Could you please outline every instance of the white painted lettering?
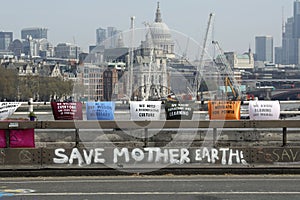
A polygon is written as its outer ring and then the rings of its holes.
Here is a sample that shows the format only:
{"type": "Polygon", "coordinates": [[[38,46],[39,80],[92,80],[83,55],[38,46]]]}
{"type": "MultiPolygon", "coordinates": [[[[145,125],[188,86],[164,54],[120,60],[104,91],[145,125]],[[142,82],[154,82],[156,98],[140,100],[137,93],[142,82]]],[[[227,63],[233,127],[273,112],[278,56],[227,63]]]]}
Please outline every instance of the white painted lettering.
{"type": "Polygon", "coordinates": [[[68,156],[63,153],[65,153],[65,149],[61,148],[57,149],[55,149],[55,156],[59,157],[57,158],[53,158],[53,162],[57,164],[64,164],[68,162],[68,156]]]}
{"type": "Polygon", "coordinates": [[[243,154],[243,151],[240,151],[240,154],[241,162],[243,165],[247,165],[246,159],[245,161],[243,154]]]}
{"type": "Polygon", "coordinates": [[[196,156],[195,154],[195,160],[198,161],[202,161],[201,153],[201,149],[197,149],[195,152],[196,156]]]}
{"type": "Polygon", "coordinates": [[[92,149],[88,152],[85,148],[83,151],[84,158],[87,165],[90,165],[92,161],[93,151],[93,149],[92,149]]]}
{"type": "Polygon", "coordinates": [[[232,149],[231,148],[229,152],[228,165],[232,165],[232,158],[235,157],[236,157],[236,163],[240,163],[239,152],[237,149],[234,154],[232,149]]]}
{"type": "Polygon", "coordinates": [[[218,154],[218,150],[214,148],[212,148],[211,151],[211,161],[213,164],[217,161],[215,160],[219,160],[218,154]]]}
{"type": "Polygon", "coordinates": [[[102,148],[96,148],[95,151],[95,155],[94,162],[97,163],[105,163],[105,159],[103,158],[102,157],[102,152],[105,150],[102,148]]]}
{"type": "Polygon", "coordinates": [[[76,160],[78,160],[78,165],[81,166],[84,162],[84,161],[78,149],[77,148],[73,148],[73,149],[70,156],[69,161],[70,164],[73,164],[74,160],[78,159],[76,160]]]}
{"type": "Polygon", "coordinates": [[[131,154],[132,158],[136,161],[142,161],[144,158],[144,153],[141,149],[137,148],[136,148],[132,150],[131,154]]]}
{"type": "Polygon", "coordinates": [[[175,159],[179,157],[179,150],[177,149],[169,149],[170,163],[173,164],[179,164],[179,160],[177,159],[175,159]]]}
{"type": "Polygon", "coordinates": [[[169,159],[168,154],[168,149],[164,149],[162,153],[162,151],[160,148],[158,152],[157,150],[157,154],[156,157],[155,162],[160,162],[161,158],[163,158],[164,163],[167,163],[168,161],[168,157],[169,159]]]}
{"type": "Polygon", "coordinates": [[[124,155],[125,157],[125,162],[129,162],[129,155],[128,148],[123,148],[120,150],[117,148],[114,149],[113,158],[113,162],[116,163],[118,162],[118,156],[120,157],[124,155]]]}
{"type": "Polygon", "coordinates": [[[150,148],[146,147],[148,148],[144,148],[144,151],[148,152],[148,162],[153,162],[154,158],[154,152],[156,152],[156,156],[158,151],[159,153],[160,149],[161,148],[156,147],[150,148]]]}
{"type": "Polygon", "coordinates": [[[182,150],[181,148],[180,156],[181,154],[180,159],[180,164],[184,164],[185,162],[188,163],[190,162],[190,158],[188,157],[189,155],[189,150],[185,148],[183,148],[182,150]]]}
{"type": "Polygon", "coordinates": [[[226,165],[227,164],[226,155],[226,151],[230,150],[228,149],[230,148],[221,148],[219,149],[222,153],[222,156],[221,161],[222,165],[226,165]]]}
{"type": "Polygon", "coordinates": [[[205,159],[203,158],[207,157],[207,162],[210,163],[211,161],[209,151],[205,146],[203,149],[203,150],[202,154],[203,152],[202,158],[205,159]]]}

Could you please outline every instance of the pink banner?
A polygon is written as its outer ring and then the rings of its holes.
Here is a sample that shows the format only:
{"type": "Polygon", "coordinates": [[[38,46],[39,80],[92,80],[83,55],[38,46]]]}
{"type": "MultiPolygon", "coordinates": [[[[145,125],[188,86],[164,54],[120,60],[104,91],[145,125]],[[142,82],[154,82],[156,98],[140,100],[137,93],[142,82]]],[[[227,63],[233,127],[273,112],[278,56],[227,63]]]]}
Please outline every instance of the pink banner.
{"type": "Polygon", "coordinates": [[[10,130],[10,147],[13,148],[22,148],[29,147],[33,148],[35,147],[34,134],[34,129],[26,129],[22,130],[10,130]]]}
{"type": "Polygon", "coordinates": [[[6,139],[5,130],[0,130],[0,148],[5,148],[6,146],[6,139]]]}

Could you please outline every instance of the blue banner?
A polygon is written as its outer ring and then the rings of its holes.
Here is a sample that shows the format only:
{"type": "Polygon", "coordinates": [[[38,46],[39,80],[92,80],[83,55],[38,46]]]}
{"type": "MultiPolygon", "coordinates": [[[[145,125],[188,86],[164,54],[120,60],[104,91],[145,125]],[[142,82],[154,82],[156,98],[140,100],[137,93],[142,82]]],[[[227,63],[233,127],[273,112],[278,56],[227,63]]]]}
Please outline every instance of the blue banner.
{"type": "Polygon", "coordinates": [[[87,120],[114,120],[115,103],[113,102],[87,102],[86,105],[86,112],[87,120]]]}

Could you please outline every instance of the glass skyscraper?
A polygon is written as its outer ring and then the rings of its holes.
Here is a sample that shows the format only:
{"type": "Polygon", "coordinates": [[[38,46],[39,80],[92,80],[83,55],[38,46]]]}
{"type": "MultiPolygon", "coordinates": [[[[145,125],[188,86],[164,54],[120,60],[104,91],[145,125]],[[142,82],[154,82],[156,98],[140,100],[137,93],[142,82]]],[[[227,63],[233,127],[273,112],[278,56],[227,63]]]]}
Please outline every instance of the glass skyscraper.
{"type": "Polygon", "coordinates": [[[106,29],[101,28],[97,28],[99,29],[96,29],[96,44],[99,45],[106,40],[106,29]]]}
{"type": "Polygon", "coordinates": [[[285,24],[284,24],[282,36],[282,47],[279,51],[279,48],[277,48],[281,55],[276,55],[276,57],[280,57],[281,59],[280,60],[276,58],[276,63],[283,64],[292,65],[290,64],[299,65],[300,63],[300,0],[295,0],[294,3],[293,13],[293,17],[288,18],[285,24]]]}
{"type": "Polygon", "coordinates": [[[47,39],[47,29],[45,28],[25,28],[27,29],[22,29],[21,32],[21,39],[26,40],[27,40],[30,35],[32,39],[47,39]]]}
{"type": "Polygon", "coordinates": [[[10,44],[13,40],[13,32],[0,32],[0,50],[8,50],[8,48],[10,44]]]}
{"type": "Polygon", "coordinates": [[[259,61],[269,62],[272,63],[273,61],[273,37],[271,36],[257,36],[255,39],[255,48],[256,60],[259,61]]]}

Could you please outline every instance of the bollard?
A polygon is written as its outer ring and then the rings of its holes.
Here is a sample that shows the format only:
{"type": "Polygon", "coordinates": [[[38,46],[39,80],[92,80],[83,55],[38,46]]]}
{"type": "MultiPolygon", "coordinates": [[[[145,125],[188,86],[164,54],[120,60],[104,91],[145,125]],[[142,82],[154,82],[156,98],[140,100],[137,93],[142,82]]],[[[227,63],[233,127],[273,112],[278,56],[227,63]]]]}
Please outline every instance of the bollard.
{"type": "Polygon", "coordinates": [[[35,121],[36,116],[33,111],[33,98],[30,98],[28,102],[29,108],[29,112],[28,116],[30,119],[30,121],[35,121]]]}
{"type": "Polygon", "coordinates": [[[29,98],[28,104],[29,106],[29,112],[33,112],[33,98],[29,98]]]}
{"type": "Polygon", "coordinates": [[[79,143],[80,139],[79,134],[79,130],[77,127],[75,130],[75,147],[79,147],[79,143]]]}
{"type": "Polygon", "coordinates": [[[287,127],[283,127],[283,144],[282,145],[283,147],[287,145],[287,127]]]}
{"type": "Polygon", "coordinates": [[[149,143],[148,138],[148,128],[145,128],[144,131],[145,135],[144,142],[144,147],[147,147],[148,145],[148,141],[149,143]]]}
{"type": "Polygon", "coordinates": [[[217,133],[217,128],[213,128],[213,146],[216,147],[217,133]]]}

